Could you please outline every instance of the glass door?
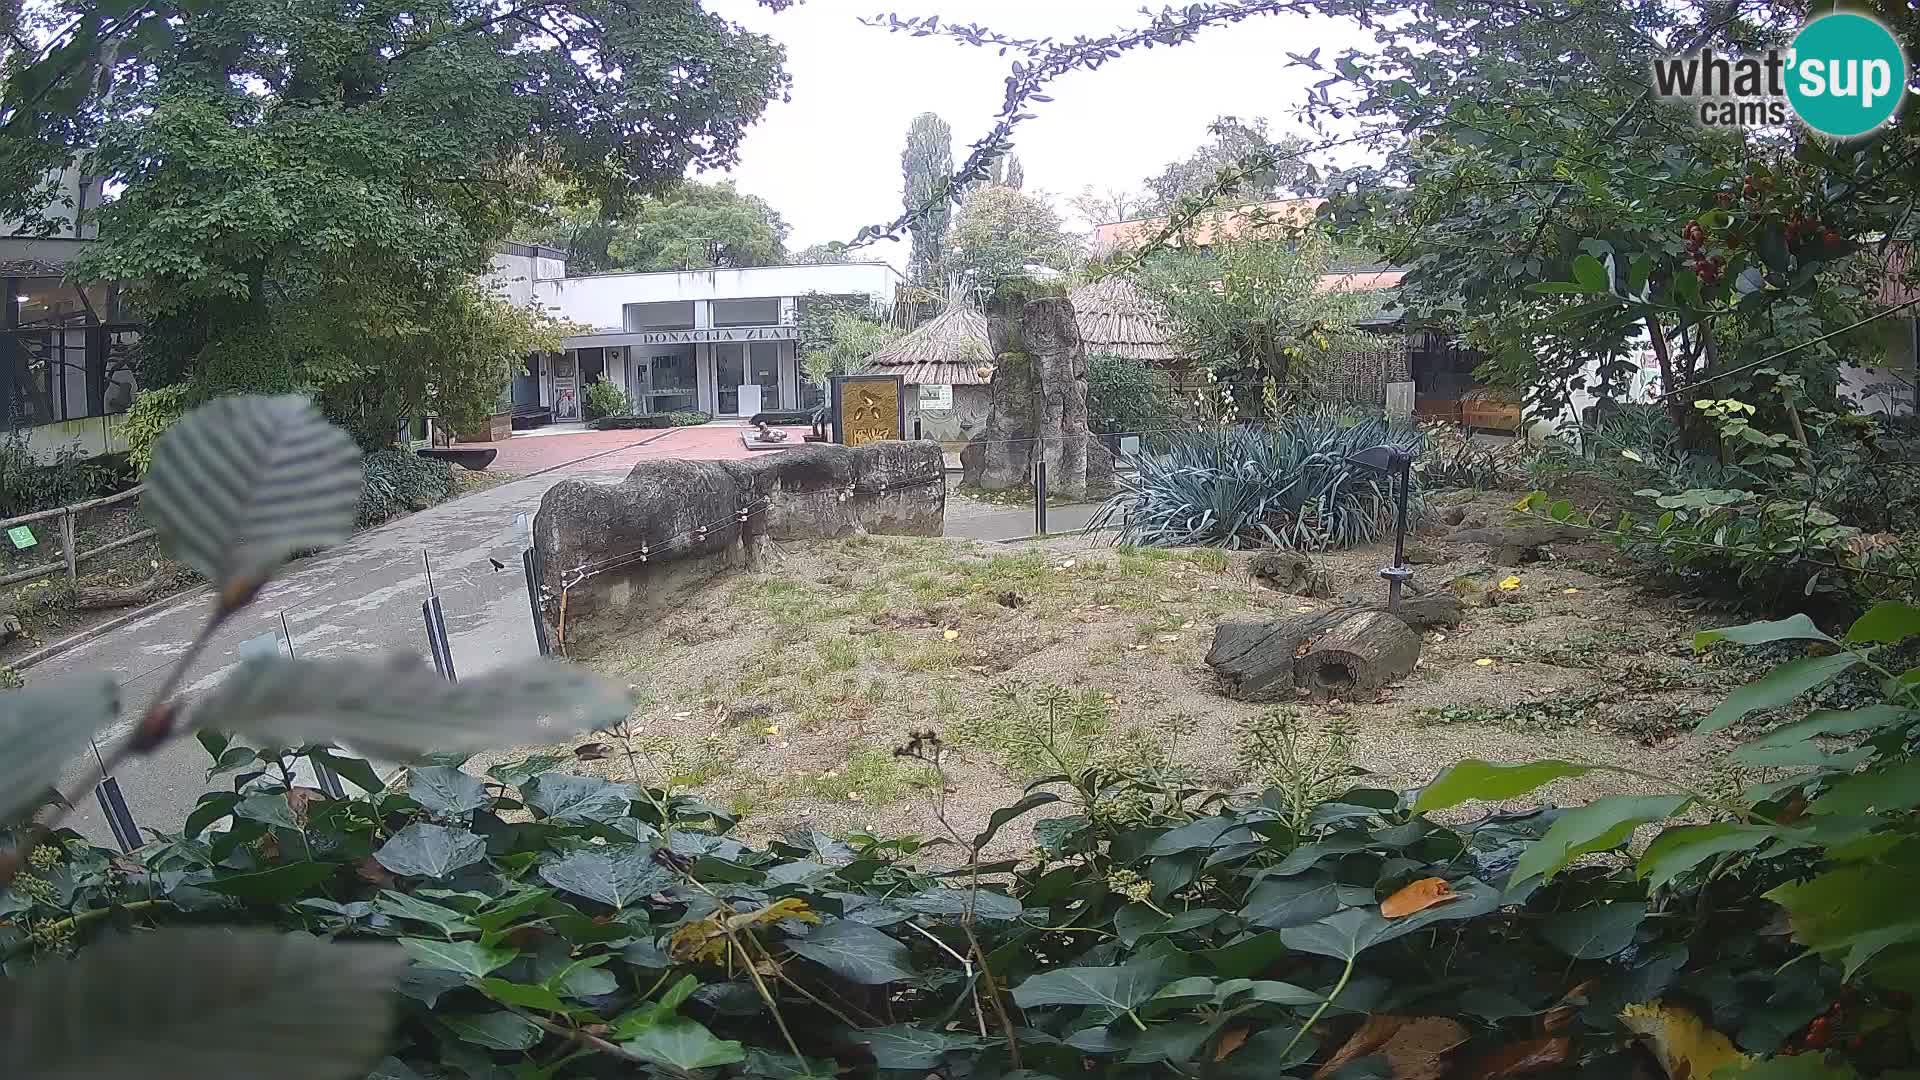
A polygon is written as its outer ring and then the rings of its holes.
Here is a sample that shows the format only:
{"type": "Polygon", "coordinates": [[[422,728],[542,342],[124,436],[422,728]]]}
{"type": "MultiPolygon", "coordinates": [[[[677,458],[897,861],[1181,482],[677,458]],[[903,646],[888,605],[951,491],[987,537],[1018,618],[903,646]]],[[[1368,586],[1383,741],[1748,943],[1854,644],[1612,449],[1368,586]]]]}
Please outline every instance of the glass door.
{"type": "Polygon", "coordinates": [[[569,351],[553,357],[551,369],[553,383],[552,392],[554,419],[561,422],[578,421],[581,417],[581,410],[575,352],[569,351]]]}
{"type": "Polygon", "coordinates": [[[746,349],[742,343],[721,343],[713,346],[715,367],[716,414],[721,415],[739,415],[739,386],[746,381],[746,349]]]}
{"type": "Polygon", "coordinates": [[[770,411],[783,408],[780,386],[780,342],[757,342],[750,345],[750,382],[759,385],[761,409],[770,411]]]}

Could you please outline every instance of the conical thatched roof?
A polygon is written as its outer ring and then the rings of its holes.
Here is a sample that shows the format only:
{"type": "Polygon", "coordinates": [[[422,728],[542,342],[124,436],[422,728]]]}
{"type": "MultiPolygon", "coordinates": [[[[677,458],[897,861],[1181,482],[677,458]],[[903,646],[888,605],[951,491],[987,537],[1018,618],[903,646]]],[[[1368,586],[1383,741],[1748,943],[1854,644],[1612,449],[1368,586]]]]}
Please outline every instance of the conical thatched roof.
{"type": "Polygon", "coordinates": [[[908,385],[984,385],[990,382],[993,359],[989,343],[986,317],[976,308],[964,302],[950,302],[939,315],[870,356],[862,373],[899,374],[908,385]]]}
{"type": "Polygon", "coordinates": [[[1074,308],[1080,333],[1089,354],[1108,354],[1160,365],[1179,365],[1186,360],[1172,341],[1169,320],[1164,309],[1125,278],[1115,275],[1072,289],[1069,295],[1074,308]]]}

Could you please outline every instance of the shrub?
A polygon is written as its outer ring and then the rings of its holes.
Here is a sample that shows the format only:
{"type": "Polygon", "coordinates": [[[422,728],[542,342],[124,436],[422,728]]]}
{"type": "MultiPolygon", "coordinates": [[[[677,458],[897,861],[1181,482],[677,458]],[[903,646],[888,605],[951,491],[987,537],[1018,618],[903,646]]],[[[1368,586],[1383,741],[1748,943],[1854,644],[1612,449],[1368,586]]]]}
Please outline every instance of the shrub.
{"type": "MultiPolygon", "coordinates": [[[[1275,547],[1318,551],[1374,542],[1393,533],[1394,505],[1387,476],[1347,462],[1348,455],[1384,442],[1417,451],[1419,432],[1396,428],[1377,418],[1354,421],[1325,410],[1299,414],[1267,427],[1223,426],[1168,437],[1166,450],[1141,457],[1136,475],[1115,477],[1120,490],[1099,509],[1090,527],[1118,526],[1117,543],[1145,546],[1275,547]]],[[[1420,510],[1420,476],[1415,472],[1409,516],[1420,510]]]]}
{"type": "Polygon", "coordinates": [[[584,401],[585,418],[590,421],[613,416],[623,416],[630,413],[632,406],[626,393],[603,374],[587,386],[584,401]]]}
{"type": "Polygon", "coordinates": [[[450,498],[455,491],[451,466],[446,462],[421,457],[408,450],[383,450],[366,455],[364,460],[365,474],[357,522],[362,528],[378,524],[404,514],[428,508],[450,498]]]}
{"type": "Polygon", "coordinates": [[[644,415],[609,415],[590,421],[588,426],[595,430],[636,429],[654,429],[685,426],[696,426],[711,422],[713,415],[703,412],[680,411],[671,413],[644,415]]]}
{"type": "Polygon", "coordinates": [[[29,432],[24,429],[13,429],[0,438],[0,515],[9,517],[68,505],[117,489],[118,475],[110,459],[84,457],[76,447],[64,446],[49,455],[36,454],[29,448],[29,432]]]}
{"type": "Polygon", "coordinates": [[[1146,363],[1123,357],[1101,354],[1089,357],[1087,378],[1089,423],[1096,434],[1158,432],[1171,427],[1178,413],[1166,377],[1146,363]]]}
{"type": "Polygon", "coordinates": [[[189,403],[190,386],[184,382],[169,386],[137,392],[119,427],[128,447],[129,460],[138,475],[144,477],[151,465],[154,446],[162,434],[185,413],[189,403]]]}

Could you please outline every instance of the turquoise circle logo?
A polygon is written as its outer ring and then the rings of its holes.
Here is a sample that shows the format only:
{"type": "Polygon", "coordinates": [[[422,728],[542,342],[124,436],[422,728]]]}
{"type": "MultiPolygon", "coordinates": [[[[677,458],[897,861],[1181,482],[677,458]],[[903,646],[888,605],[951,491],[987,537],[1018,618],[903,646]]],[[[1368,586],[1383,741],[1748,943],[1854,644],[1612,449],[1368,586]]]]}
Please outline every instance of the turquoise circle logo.
{"type": "Polygon", "coordinates": [[[1849,138],[1869,133],[1892,119],[1906,90],[1908,68],[1902,48],[1892,32],[1875,19],[1848,11],[1817,17],[1801,29],[1793,41],[1793,55],[1786,93],[1798,117],[1816,132],[1838,138],[1849,138]]]}

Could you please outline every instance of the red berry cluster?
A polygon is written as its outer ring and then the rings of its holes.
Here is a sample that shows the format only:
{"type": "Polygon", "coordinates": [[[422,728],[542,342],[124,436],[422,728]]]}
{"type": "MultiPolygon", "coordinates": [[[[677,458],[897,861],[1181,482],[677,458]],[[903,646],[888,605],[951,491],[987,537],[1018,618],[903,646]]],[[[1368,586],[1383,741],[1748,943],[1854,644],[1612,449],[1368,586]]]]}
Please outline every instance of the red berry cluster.
{"type": "Polygon", "coordinates": [[[1824,225],[1818,218],[1806,218],[1797,209],[1788,214],[1785,227],[1786,240],[1789,246],[1796,247],[1804,240],[1816,239],[1821,246],[1830,247],[1837,246],[1840,242],[1839,234],[1833,229],[1824,225]]]}
{"type": "MultiPolygon", "coordinates": [[[[1864,1031],[1856,1030],[1849,1036],[1841,1029],[1848,1025],[1848,1014],[1860,1005],[1859,993],[1849,988],[1842,991],[1838,1000],[1832,1002],[1826,1012],[1810,1021],[1797,1037],[1789,1040],[1782,1053],[1793,1055],[1805,1052],[1816,1052],[1843,1046],[1849,1051],[1859,1051],[1866,1045],[1867,1037],[1864,1031]]],[[[1883,1007],[1903,1012],[1911,1009],[1913,1002],[1910,996],[1897,990],[1881,994],[1879,1004],[1883,1007]]]]}
{"type": "Polygon", "coordinates": [[[1691,220],[1683,229],[1683,237],[1686,242],[1686,252],[1696,275],[1703,285],[1712,285],[1720,279],[1725,269],[1725,259],[1720,256],[1708,256],[1705,250],[1707,232],[1698,220],[1691,220]]]}

